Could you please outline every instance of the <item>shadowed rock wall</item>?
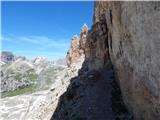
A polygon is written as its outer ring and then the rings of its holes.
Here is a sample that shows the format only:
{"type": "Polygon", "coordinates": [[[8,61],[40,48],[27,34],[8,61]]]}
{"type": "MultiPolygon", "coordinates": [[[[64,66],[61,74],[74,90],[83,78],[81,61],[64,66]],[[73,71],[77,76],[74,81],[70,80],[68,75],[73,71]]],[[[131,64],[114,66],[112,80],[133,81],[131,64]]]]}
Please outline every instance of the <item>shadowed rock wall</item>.
{"type": "MultiPolygon", "coordinates": [[[[100,2],[96,1],[95,4],[94,24],[101,22],[101,19],[106,20],[105,24],[107,28],[107,33],[109,52],[110,58],[113,64],[114,68],[123,96],[124,101],[128,107],[130,111],[132,111],[135,119],[143,120],[155,120],[160,119],[160,33],[160,2],[100,2]]],[[[104,54],[106,52],[103,49],[103,44],[101,44],[100,50],[99,47],[94,48],[96,51],[104,51],[100,54],[104,54]]],[[[102,42],[100,37],[96,43],[102,42]]],[[[104,63],[105,59],[102,59],[100,63],[104,63]]],[[[93,53],[97,55],[97,52],[93,53]]]]}

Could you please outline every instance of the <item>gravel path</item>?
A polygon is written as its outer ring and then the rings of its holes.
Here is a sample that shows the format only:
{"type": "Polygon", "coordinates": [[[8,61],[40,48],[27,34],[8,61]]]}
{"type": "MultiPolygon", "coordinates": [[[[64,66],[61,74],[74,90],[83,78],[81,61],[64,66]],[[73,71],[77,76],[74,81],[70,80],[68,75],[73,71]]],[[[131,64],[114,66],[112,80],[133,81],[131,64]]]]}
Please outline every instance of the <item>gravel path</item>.
{"type": "Polygon", "coordinates": [[[112,86],[111,83],[113,79],[113,73],[111,69],[106,69],[100,72],[100,76],[96,77],[93,79],[91,79],[87,76],[85,76],[89,78],[82,78],[79,76],[71,80],[71,83],[67,90],[67,92],[63,94],[60,98],[57,108],[52,117],[52,120],[115,120],[114,112],[112,110],[112,103],[111,99],[112,95],[111,94],[112,90],[112,86]]]}
{"type": "Polygon", "coordinates": [[[109,75],[107,71],[103,71],[100,78],[97,79],[93,81],[94,80],[91,80],[87,81],[91,83],[91,86],[88,86],[86,89],[86,98],[84,100],[85,106],[83,107],[87,106],[88,110],[87,112],[89,120],[112,120],[114,119],[114,115],[111,107],[112,103],[111,102],[111,95],[112,87],[110,83],[109,75]]]}

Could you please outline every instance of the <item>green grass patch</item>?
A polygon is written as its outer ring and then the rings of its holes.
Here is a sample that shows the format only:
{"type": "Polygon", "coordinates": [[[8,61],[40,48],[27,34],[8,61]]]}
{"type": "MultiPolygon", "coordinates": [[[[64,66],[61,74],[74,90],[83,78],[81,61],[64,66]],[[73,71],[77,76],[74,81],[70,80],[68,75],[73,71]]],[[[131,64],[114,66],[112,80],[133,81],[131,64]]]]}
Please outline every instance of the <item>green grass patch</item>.
{"type": "Polygon", "coordinates": [[[35,69],[28,69],[30,70],[26,71],[28,74],[36,72],[33,70],[35,69]]]}
{"type": "Polygon", "coordinates": [[[34,74],[28,74],[27,77],[29,80],[33,81],[37,79],[38,77],[38,75],[34,74]]]}
{"type": "Polygon", "coordinates": [[[21,74],[19,73],[17,73],[15,77],[16,80],[20,81],[22,78],[21,74]]]}
{"type": "Polygon", "coordinates": [[[19,73],[16,73],[15,78],[15,80],[20,81],[22,80],[20,79],[26,78],[31,81],[35,81],[38,77],[39,76],[35,73],[34,69],[31,69],[27,71],[23,74],[19,73]]]}
{"type": "Polygon", "coordinates": [[[35,73],[34,69],[31,69],[25,72],[27,73],[23,76],[26,77],[28,77],[26,78],[32,81],[36,80],[38,77],[39,76],[35,73]]]}
{"type": "Polygon", "coordinates": [[[36,91],[35,87],[36,89],[36,86],[34,85],[30,85],[28,86],[24,86],[17,89],[13,91],[10,91],[2,92],[1,95],[2,98],[6,97],[10,97],[23,94],[27,94],[32,93],[36,91]]]}

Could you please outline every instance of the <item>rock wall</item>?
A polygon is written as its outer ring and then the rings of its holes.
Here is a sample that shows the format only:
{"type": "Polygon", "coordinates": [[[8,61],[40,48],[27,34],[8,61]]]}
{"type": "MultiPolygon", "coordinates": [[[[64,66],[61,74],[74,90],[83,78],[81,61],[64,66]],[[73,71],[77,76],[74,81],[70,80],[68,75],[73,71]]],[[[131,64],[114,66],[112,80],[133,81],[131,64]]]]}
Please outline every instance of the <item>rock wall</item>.
{"type": "Polygon", "coordinates": [[[90,48],[91,51],[88,56],[94,59],[94,64],[90,65],[98,68],[103,66],[101,65],[106,62],[108,57],[109,56],[113,64],[114,68],[117,78],[119,84],[122,92],[124,101],[130,111],[134,113],[134,118],[140,120],[155,120],[160,119],[160,57],[160,2],[108,2],[96,1],[94,11],[94,24],[90,32],[92,37],[89,36],[88,40],[90,44],[93,44],[94,48],[90,48]],[[109,55],[108,54],[106,58],[105,56],[108,53],[105,51],[109,51],[109,55]],[[105,44],[102,43],[106,43],[106,47],[105,44]]]}
{"type": "Polygon", "coordinates": [[[86,60],[87,62],[88,60],[88,65],[89,69],[95,70],[102,69],[104,65],[106,65],[108,61],[109,57],[108,44],[108,34],[107,30],[108,31],[105,19],[101,18],[100,17],[100,21],[96,22],[92,27],[92,28],[88,33],[86,44],[86,46],[84,50],[85,50],[86,60]]]}

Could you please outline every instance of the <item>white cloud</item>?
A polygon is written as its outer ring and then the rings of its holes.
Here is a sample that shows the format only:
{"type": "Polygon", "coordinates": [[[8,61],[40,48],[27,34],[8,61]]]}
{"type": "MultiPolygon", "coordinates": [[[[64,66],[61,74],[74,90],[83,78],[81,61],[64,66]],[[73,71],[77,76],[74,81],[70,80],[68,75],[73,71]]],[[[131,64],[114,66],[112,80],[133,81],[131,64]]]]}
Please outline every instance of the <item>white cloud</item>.
{"type": "Polygon", "coordinates": [[[70,45],[69,39],[52,39],[45,36],[23,36],[7,35],[8,36],[3,36],[1,37],[2,43],[3,48],[13,52],[14,53],[18,55],[23,55],[27,57],[29,57],[29,56],[33,58],[37,56],[44,56],[48,58],[55,58],[53,59],[65,57],[68,49],[70,45]]]}
{"type": "Polygon", "coordinates": [[[1,36],[1,41],[11,41],[11,39],[12,38],[8,37],[1,36]]]}
{"type": "Polygon", "coordinates": [[[52,47],[57,48],[61,48],[63,47],[68,48],[70,43],[64,41],[68,41],[65,39],[55,39],[57,40],[49,38],[45,36],[26,36],[28,37],[24,36],[15,36],[12,35],[5,37],[4,36],[0,39],[3,41],[9,41],[14,42],[12,41],[22,43],[22,42],[24,43],[28,43],[33,45],[37,45],[41,46],[42,44],[42,46],[52,48],[52,47]]]}

